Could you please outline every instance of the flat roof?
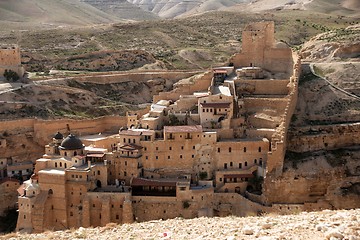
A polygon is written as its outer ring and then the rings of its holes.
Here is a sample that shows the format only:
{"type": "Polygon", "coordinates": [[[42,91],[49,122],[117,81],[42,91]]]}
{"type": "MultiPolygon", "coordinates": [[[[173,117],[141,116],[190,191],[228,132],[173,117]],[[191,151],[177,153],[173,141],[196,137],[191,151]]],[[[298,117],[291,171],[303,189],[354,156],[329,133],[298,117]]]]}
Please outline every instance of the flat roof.
{"type": "Polygon", "coordinates": [[[145,135],[149,136],[153,135],[155,132],[154,130],[142,129],[132,129],[128,130],[123,130],[119,132],[119,135],[122,135],[137,136],[145,135]]]}
{"type": "Polygon", "coordinates": [[[221,85],[219,86],[215,86],[214,89],[214,94],[222,94],[226,96],[231,96],[231,93],[229,87],[221,85]]]}
{"type": "Polygon", "coordinates": [[[164,132],[170,133],[174,133],[191,132],[202,132],[203,130],[201,125],[197,125],[193,126],[184,125],[182,126],[164,126],[164,132]]]}
{"type": "Polygon", "coordinates": [[[212,103],[200,103],[203,107],[210,108],[228,108],[230,107],[230,103],[222,102],[216,102],[212,103]]]}
{"type": "Polygon", "coordinates": [[[120,148],[121,150],[128,151],[139,150],[143,148],[144,147],[134,144],[124,144],[126,145],[121,145],[120,148]]]}
{"type": "Polygon", "coordinates": [[[99,133],[99,134],[90,135],[82,136],[79,137],[80,140],[92,141],[96,141],[103,140],[109,137],[110,136],[114,136],[114,134],[99,133]]]}
{"type": "Polygon", "coordinates": [[[252,178],[255,176],[252,174],[224,174],[224,178],[252,178]]]}
{"type": "Polygon", "coordinates": [[[49,174],[58,175],[65,175],[65,173],[64,169],[43,169],[39,171],[39,175],[41,173],[49,174]]]}
{"type": "Polygon", "coordinates": [[[87,146],[86,148],[85,146],[85,151],[92,152],[100,152],[104,153],[108,151],[107,150],[106,148],[102,148],[87,146]]]}

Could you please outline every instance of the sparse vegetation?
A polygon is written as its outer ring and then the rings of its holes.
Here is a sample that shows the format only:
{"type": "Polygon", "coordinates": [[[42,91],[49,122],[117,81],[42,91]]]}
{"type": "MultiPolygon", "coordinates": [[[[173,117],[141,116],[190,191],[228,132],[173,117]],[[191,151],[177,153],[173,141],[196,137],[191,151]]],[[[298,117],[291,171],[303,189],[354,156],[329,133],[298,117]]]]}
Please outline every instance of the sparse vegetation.
{"type": "Polygon", "coordinates": [[[3,72],[5,73],[3,74],[6,80],[10,82],[15,82],[19,80],[20,78],[18,74],[14,71],[9,69],[7,69],[3,72]]]}

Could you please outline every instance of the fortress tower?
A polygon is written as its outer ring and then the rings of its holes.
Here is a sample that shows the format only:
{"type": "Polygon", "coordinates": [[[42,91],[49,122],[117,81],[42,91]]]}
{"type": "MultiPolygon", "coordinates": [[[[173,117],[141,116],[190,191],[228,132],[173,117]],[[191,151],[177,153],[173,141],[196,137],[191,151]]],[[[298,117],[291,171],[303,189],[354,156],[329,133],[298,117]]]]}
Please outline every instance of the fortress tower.
{"type": "Polygon", "coordinates": [[[24,75],[24,70],[22,66],[21,65],[21,61],[20,48],[16,45],[3,45],[5,46],[0,46],[0,78],[3,77],[5,70],[11,70],[17,73],[20,77],[24,75]]]}

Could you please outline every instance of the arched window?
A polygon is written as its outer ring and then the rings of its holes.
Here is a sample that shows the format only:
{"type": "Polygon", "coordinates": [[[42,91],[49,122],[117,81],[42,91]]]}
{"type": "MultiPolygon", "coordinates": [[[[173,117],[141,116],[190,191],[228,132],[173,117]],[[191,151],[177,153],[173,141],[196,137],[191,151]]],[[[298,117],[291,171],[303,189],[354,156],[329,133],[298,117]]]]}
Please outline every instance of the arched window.
{"type": "Polygon", "coordinates": [[[55,162],[55,168],[57,168],[57,162],[55,162]]]}

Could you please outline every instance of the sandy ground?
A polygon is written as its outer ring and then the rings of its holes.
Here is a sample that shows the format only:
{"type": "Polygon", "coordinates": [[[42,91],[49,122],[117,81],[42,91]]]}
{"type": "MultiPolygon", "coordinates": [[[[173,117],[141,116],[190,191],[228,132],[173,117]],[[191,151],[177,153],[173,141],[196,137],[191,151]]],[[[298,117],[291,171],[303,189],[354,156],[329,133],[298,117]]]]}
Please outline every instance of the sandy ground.
{"type": "Polygon", "coordinates": [[[329,239],[334,240],[339,239],[360,240],[360,209],[354,210],[344,210],[334,211],[326,210],[321,212],[301,213],[290,215],[276,215],[270,214],[260,217],[250,217],[242,218],[233,216],[222,218],[218,218],[174,219],[164,221],[160,220],[147,222],[120,225],[114,224],[109,224],[105,227],[72,229],[64,231],[51,232],[47,232],[40,234],[19,234],[15,233],[0,237],[0,239],[225,239],[229,240],[242,239],[282,240],[289,239],[329,239]]]}

